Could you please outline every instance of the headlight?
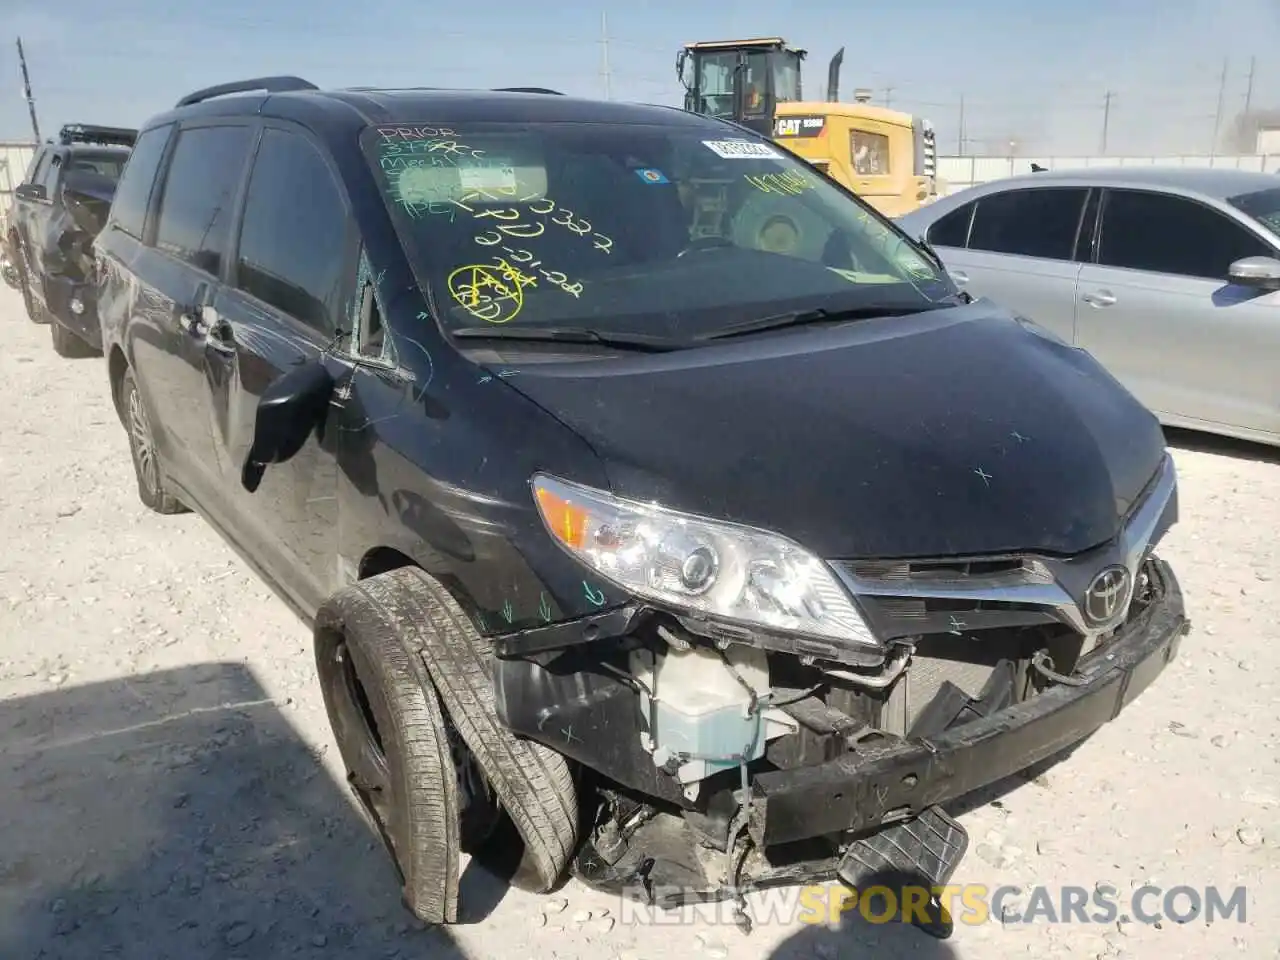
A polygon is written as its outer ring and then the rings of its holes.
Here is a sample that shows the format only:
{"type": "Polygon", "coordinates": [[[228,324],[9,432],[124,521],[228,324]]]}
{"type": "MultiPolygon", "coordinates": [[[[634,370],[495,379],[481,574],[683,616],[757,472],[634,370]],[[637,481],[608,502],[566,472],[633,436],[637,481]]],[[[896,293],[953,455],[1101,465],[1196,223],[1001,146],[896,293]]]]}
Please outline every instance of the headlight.
{"type": "Polygon", "coordinates": [[[603,577],[634,594],[694,612],[768,628],[848,642],[878,645],[867,625],[840,584],[823,562],[786,538],[749,527],[692,516],[653,505],[619,499],[605,492],[537,474],[531,481],[539,510],[549,532],[564,549],[603,577]]]}

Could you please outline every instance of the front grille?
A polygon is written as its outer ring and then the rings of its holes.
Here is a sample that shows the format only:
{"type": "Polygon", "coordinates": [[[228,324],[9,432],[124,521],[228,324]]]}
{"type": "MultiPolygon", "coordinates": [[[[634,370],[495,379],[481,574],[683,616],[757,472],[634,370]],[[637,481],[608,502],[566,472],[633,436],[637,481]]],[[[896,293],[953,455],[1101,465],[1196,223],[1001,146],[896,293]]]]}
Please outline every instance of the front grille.
{"type": "Polygon", "coordinates": [[[1176,477],[1172,461],[1167,456],[1131,508],[1119,538],[1079,556],[1065,558],[1022,554],[889,560],[845,560],[831,564],[857,600],[873,632],[883,641],[944,635],[977,638],[999,629],[1064,624],[1081,637],[1086,651],[1117,624],[1107,623],[1105,630],[1088,622],[1080,605],[1093,576],[1110,565],[1124,565],[1136,581],[1139,568],[1160,532],[1169,510],[1176,509],[1176,477]]]}

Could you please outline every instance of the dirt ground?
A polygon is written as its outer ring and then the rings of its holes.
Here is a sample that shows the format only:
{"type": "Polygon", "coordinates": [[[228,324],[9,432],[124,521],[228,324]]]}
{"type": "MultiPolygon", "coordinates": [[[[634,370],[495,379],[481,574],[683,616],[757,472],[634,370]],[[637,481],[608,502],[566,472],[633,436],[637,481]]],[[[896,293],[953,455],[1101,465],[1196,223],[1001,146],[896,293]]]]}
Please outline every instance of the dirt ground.
{"type": "Polygon", "coordinates": [[[446,931],[420,929],[400,907],[394,875],[342,787],[313,672],[308,632],[196,515],[157,517],[138,504],[124,432],[110,407],[103,360],[59,360],[51,350],[48,329],[28,323],[15,293],[0,288],[0,377],[8,396],[0,463],[0,958],[228,960],[290,956],[417,960],[459,958],[907,957],[957,958],[1056,957],[1279,957],[1280,758],[1280,627],[1274,614],[1280,561],[1280,455],[1255,447],[1171,436],[1180,469],[1182,520],[1163,551],[1181,577],[1194,627],[1176,663],[1118,719],[1041,777],[1014,779],[961,817],[973,840],[955,882],[1049,888],[1111,886],[1124,898],[1139,886],[1247,888],[1246,921],[1138,923],[962,923],[945,943],[896,925],[874,926],[854,916],[836,929],[775,920],[747,936],[715,920],[664,926],[625,923],[618,902],[571,883],[551,899],[506,890],[478,870],[467,871],[462,894],[469,921],[446,931]]]}

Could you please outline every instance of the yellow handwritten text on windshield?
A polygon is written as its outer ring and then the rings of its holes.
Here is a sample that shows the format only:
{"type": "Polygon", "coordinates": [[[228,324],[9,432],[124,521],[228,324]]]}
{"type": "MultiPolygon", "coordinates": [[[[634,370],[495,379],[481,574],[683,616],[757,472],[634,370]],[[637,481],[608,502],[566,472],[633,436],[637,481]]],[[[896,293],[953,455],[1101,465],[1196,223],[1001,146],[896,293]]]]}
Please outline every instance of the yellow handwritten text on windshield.
{"type": "Polygon", "coordinates": [[[503,324],[516,318],[523,306],[525,286],[536,286],[537,278],[524,272],[501,258],[495,258],[494,264],[475,264],[458,267],[447,277],[447,287],[452,298],[465,310],[473,316],[488,323],[503,324]]]}
{"type": "Polygon", "coordinates": [[[799,173],[789,171],[758,174],[749,174],[745,176],[746,181],[761,192],[787,195],[796,195],[808,190],[814,189],[814,184],[799,173]]]}
{"type": "Polygon", "coordinates": [[[489,231],[475,237],[475,241],[480,245],[497,247],[523,269],[537,272],[549,282],[568,294],[579,298],[584,288],[581,281],[573,281],[563,272],[543,268],[541,259],[536,258],[535,254],[526,249],[514,247],[505,243],[503,235],[495,231],[489,231]]]}
{"type": "MultiPolygon", "coordinates": [[[[536,199],[523,198],[515,202],[525,206],[531,212],[546,219],[551,224],[562,228],[580,237],[590,237],[594,248],[607,254],[611,253],[614,241],[607,235],[594,231],[592,224],[584,218],[576,216],[570,209],[557,206],[554,200],[546,197],[536,199]]],[[[507,235],[529,238],[540,236],[545,232],[545,224],[539,222],[529,223],[520,222],[523,215],[521,210],[514,208],[486,209],[478,210],[469,204],[482,199],[499,199],[474,193],[463,198],[458,206],[478,219],[491,219],[500,221],[496,228],[507,235]]]]}

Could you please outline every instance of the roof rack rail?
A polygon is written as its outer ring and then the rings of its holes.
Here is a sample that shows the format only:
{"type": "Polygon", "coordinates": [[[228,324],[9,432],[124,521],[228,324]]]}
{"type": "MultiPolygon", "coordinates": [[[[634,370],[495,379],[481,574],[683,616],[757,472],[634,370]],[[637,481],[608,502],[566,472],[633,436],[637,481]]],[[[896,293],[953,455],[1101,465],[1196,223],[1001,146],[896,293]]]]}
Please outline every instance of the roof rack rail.
{"type": "Polygon", "coordinates": [[[260,91],[275,93],[319,89],[316,85],[295,76],[272,76],[235,81],[200,89],[180,99],[174,108],[189,106],[219,96],[237,93],[260,91]]]}
{"type": "Polygon", "coordinates": [[[542,87],[504,87],[502,88],[494,88],[494,92],[514,92],[564,96],[561,91],[542,87]]]}
{"type": "Polygon", "coordinates": [[[131,147],[135,145],[138,134],[137,129],[112,127],[88,124],[73,123],[63,125],[58,132],[57,142],[65,146],[77,143],[91,143],[131,147]]]}

